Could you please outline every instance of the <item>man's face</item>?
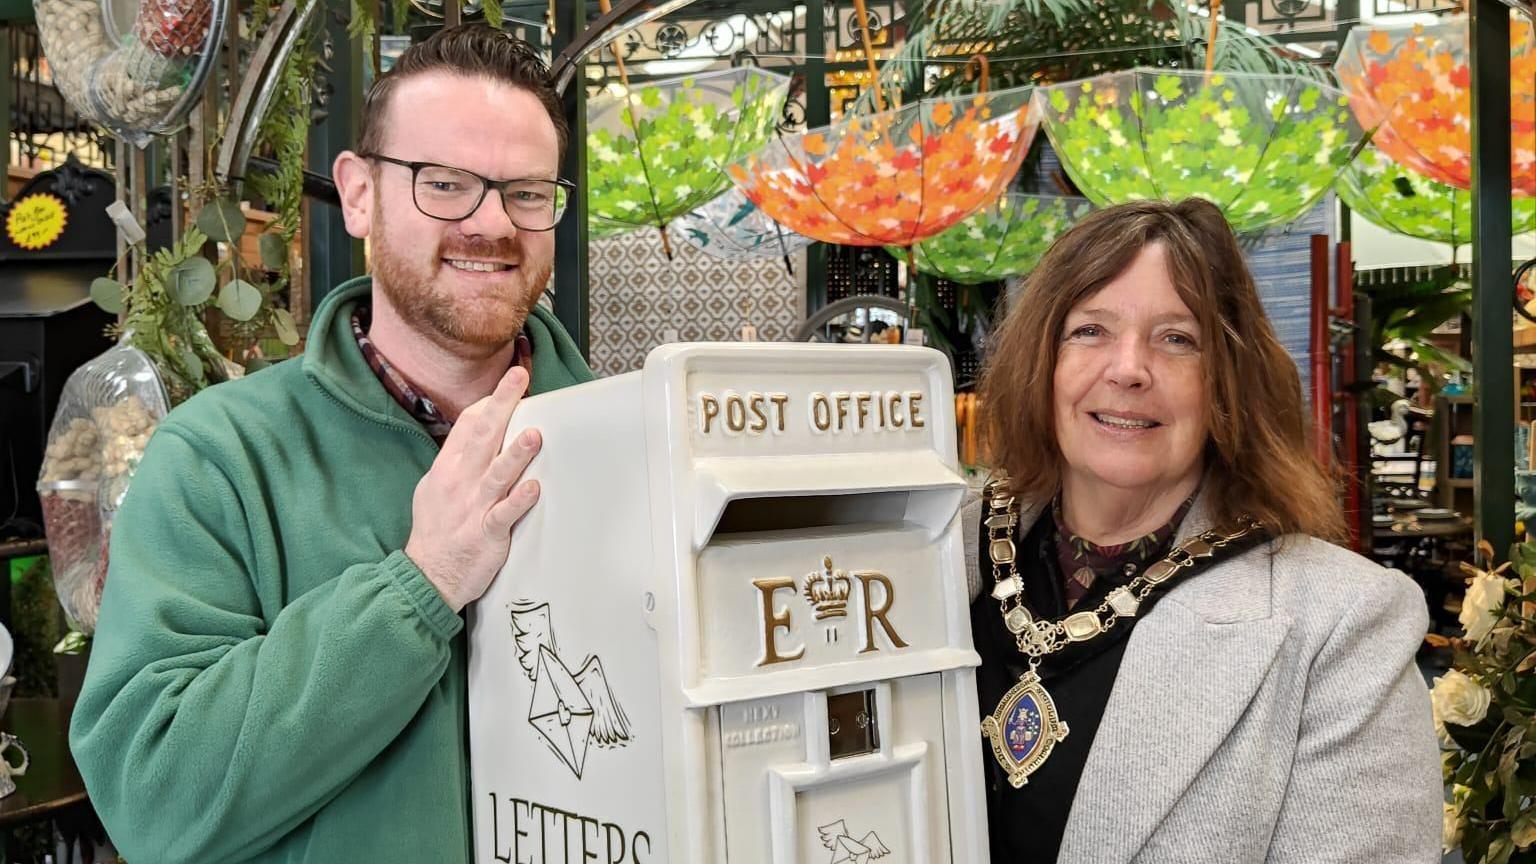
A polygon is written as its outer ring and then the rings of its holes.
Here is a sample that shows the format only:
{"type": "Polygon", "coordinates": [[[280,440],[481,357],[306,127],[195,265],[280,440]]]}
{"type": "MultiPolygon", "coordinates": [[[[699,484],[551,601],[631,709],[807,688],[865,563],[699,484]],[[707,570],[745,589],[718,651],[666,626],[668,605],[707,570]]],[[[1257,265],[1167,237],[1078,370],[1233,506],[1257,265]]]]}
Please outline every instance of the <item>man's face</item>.
{"type": "MultiPolygon", "coordinates": [[[[349,233],[369,238],[373,281],[406,323],[439,344],[480,349],[503,346],[512,339],[543,290],[553,269],[554,231],[525,231],[512,225],[499,195],[492,189],[468,219],[449,223],[424,215],[414,204],[411,168],[374,160],[369,171],[343,165],[346,154],[337,163],[349,233]]],[[[540,100],[527,90],[505,83],[444,72],[428,72],[399,81],[387,106],[381,155],[411,162],[432,162],[467,170],[491,179],[555,179],[559,165],[557,133],[540,100]]]]}

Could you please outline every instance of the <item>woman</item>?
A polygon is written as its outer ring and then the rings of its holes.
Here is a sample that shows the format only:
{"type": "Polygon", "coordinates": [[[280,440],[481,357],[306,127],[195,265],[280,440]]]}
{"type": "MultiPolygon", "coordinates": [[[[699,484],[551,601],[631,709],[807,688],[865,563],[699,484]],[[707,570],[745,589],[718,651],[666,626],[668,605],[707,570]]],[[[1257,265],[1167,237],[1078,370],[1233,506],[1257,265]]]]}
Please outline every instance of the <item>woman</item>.
{"type": "Polygon", "coordinates": [[[1297,368],[1269,326],[1236,239],[1216,206],[1190,199],[1178,204],[1140,202],[1097,211],[1061,237],[1041,261],[996,336],[981,387],[993,457],[1005,480],[966,509],[972,556],[972,629],[982,660],[978,685],[984,728],[993,862],[1437,862],[1442,811],[1439,760],[1426,689],[1413,660],[1428,623],[1423,596],[1408,579],[1331,544],[1345,535],[1334,485],[1312,454],[1297,368]]]}

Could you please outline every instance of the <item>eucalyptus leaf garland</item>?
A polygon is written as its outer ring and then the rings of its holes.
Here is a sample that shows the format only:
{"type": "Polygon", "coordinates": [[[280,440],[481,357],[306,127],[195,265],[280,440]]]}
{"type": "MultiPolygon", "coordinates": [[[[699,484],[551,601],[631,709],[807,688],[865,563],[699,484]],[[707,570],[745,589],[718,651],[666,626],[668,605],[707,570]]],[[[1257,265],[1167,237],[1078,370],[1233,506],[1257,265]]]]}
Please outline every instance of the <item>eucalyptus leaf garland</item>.
{"type": "Polygon", "coordinates": [[[105,277],[92,283],[92,297],[105,308],[115,302],[125,317],[113,333],[149,355],[161,373],[173,403],[180,403],[201,389],[228,378],[226,362],[210,338],[201,316],[209,304],[215,279],[214,266],[200,255],[208,239],[196,226],[189,226],[178,243],[148,255],[134,280],[126,285],[105,277]]]}

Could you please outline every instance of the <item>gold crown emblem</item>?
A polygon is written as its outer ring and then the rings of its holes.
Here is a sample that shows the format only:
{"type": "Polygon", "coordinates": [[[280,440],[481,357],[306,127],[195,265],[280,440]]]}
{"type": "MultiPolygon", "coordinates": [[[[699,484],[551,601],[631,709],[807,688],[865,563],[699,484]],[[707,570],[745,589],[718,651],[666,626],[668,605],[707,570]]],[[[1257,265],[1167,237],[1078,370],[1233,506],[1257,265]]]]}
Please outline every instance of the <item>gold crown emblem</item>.
{"type": "Polygon", "coordinates": [[[846,617],[847,604],[853,586],[845,571],[834,569],[831,555],[823,558],[821,571],[808,573],[802,593],[805,599],[815,610],[815,620],[846,617]]]}

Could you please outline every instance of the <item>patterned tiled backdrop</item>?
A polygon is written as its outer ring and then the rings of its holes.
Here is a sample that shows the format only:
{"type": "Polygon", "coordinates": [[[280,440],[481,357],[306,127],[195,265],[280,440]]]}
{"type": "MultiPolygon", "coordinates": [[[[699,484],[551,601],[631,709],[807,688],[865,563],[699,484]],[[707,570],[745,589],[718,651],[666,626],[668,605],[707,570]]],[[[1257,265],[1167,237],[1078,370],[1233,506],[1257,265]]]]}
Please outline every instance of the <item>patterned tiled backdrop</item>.
{"type": "Polygon", "coordinates": [[[743,323],[753,324],[761,341],[788,341],[805,316],[805,252],[790,255],[795,275],[790,277],[781,258],[717,259],[674,237],[672,261],[666,259],[658,231],[643,229],[614,237],[593,239],[590,246],[591,367],[602,377],[640,369],[649,350],[667,341],[735,341],[743,323]]]}

